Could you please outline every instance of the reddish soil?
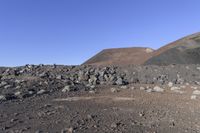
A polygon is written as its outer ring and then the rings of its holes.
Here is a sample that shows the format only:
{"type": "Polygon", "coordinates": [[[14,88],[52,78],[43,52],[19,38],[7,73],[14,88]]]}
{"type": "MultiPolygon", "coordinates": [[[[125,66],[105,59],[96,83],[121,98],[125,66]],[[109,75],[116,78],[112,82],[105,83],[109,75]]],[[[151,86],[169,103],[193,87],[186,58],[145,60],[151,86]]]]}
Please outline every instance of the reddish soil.
{"type": "Polygon", "coordinates": [[[101,66],[110,65],[120,65],[120,66],[132,64],[137,65],[143,64],[146,60],[152,57],[153,50],[148,48],[119,48],[115,49],[107,49],[102,51],[84,63],[85,64],[101,66]]]}
{"type": "MultiPolygon", "coordinates": [[[[192,49],[200,46],[200,33],[196,33],[191,35],[190,35],[178,40],[164,46],[155,51],[153,50],[150,52],[148,52],[148,48],[125,48],[107,49],[102,51],[84,63],[84,64],[91,65],[101,66],[112,65],[124,66],[127,65],[138,65],[145,64],[146,61],[148,61],[148,64],[151,64],[151,61],[149,62],[152,58],[155,58],[163,53],[167,51],[169,51],[167,54],[171,54],[171,51],[168,50],[170,50],[174,48],[179,46],[182,49],[192,49]]],[[[179,59],[177,59],[177,63],[179,63],[179,59]]],[[[189,51],[192,52],[193,54],[193,51],[189,51]]],[[[181,52],[180,55],[181,57],[181,52]]],[[[186,58],[188,57],[183,57],[186,58]]]]}

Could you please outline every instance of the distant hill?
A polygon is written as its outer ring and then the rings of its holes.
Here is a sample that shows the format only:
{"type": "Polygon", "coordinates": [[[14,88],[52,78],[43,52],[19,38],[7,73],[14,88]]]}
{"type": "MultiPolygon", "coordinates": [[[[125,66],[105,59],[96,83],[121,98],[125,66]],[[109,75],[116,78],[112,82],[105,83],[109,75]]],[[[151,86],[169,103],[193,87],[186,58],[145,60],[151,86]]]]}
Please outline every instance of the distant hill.
{"type": "Polygon", "coordinates": [[[106,49],[104,50],[99,53],[84,63],[82,64],[93,65],[101,66],[108,65],[120,65],[120,66],[132,64],[137,65],[143,64],[146,60],[152,57],[153,49],[147,48],[134,47],[132,48],[124,48],[106,49]]]}
{"type": "Polygon", "coordinates": [[[150,48],[132,47],[134,48],[124,48],[106,49],[102,51],[84,63],[82,64],[91,65],[103,66],[110,65],[116,65],[120,66],[127,65],[160,65],[181,64],[200,64],[200,33],[197,33],[190,35],[171,43],[162,47],[157,50],[154,50],[150,48]]]}
{"type": "Polygon", "coordinates": [[[154,52],[152,58],[149,59],[143,64],[148,65],[160,65],[179,64],[200,64],[200,33],[196,33],[178,40],[163,47],[162,47],[154,52]]]}

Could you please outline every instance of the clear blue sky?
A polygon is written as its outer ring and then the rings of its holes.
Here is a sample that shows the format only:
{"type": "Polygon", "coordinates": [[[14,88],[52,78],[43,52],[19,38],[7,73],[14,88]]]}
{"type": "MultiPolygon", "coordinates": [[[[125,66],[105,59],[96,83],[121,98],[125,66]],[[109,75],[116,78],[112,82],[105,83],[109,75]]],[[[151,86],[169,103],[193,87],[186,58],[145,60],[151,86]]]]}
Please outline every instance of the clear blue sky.
{"type": "Polygon", "coordinates": [[[98,52],[105,48],[126,47],[133,47],[137,46],[142,47],[147,47],[158,48],[168,43],[186,35],[200,31],[200,0],[0,0],[0,66],[15,66],[27,64],[54,64],[80,64],[98,52]]]}

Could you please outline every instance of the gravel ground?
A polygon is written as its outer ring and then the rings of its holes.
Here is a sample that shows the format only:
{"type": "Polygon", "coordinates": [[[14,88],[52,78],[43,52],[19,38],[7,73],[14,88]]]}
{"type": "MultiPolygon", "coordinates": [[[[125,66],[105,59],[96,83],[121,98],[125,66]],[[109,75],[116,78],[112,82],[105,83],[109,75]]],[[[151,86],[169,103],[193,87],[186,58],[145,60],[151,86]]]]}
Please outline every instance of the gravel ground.
{"type": "Polygon", "coordinates": [[[38,65],[27,65],[22,67],[10,68],[0,68],[0,132],[5,133],[19,133],[23,132],[32,133],[58,133],[70,133],[74,132],[81,133],[108,132],[106,133],[117,132],[131,132],[158,133],[185,132],[196,133],[200,132],[199,114],[200,86],[200,65],[173,65],[160,67],[156,66],[138,66],[116,67],[112,66],[108,67],[100,67],[96,68],[91,66],[62,66],[54,65],[50,66],[38,65]]]}

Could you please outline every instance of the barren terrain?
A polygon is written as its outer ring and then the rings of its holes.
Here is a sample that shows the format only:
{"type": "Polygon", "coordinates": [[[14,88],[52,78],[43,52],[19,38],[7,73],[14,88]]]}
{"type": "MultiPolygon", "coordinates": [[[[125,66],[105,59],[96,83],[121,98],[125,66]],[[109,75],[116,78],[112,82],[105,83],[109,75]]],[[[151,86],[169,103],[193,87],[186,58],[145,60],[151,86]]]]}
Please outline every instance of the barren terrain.
{"type": "Polygon", "coordinates": [[[74,132],[79,133],[107,132],[108,133],[112,132],[127,133],[131,132],[136,133],[170,133],[185,132],[196,133],[200,132],[199,121],[200,83],[200,65],[185,65],[155,66],[102,67],[86,66],[60,66],[54,65],[50,66],[38,65],[40,66],[30,65],[25,66],[13,68],[1,68],[0,97],[0,132],[5,133],[19,133],[23,132],[28,133],[61,133],[70,133],[74,132]]]}
{"type": "Polygon", "coordinates": [[[159,65],[182,64],[200,64],[200,59],[199,61],[200,55],[200,33],[194,33],[196,34],[189,35],[173,42],[165,45],[156,50],[154,50],[150,48],[140,48],[136,47],[130,48],[124,48],[106,49],[102,51],[84,63],[84,65],[109,66],[108,65],[126,66],[127,65],[159,65]]]}

